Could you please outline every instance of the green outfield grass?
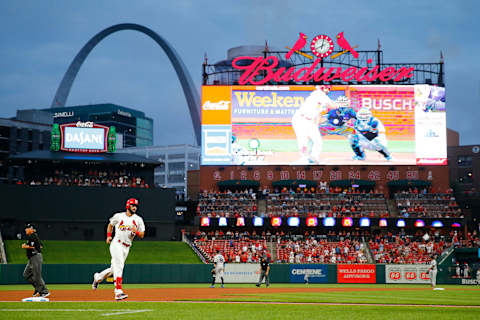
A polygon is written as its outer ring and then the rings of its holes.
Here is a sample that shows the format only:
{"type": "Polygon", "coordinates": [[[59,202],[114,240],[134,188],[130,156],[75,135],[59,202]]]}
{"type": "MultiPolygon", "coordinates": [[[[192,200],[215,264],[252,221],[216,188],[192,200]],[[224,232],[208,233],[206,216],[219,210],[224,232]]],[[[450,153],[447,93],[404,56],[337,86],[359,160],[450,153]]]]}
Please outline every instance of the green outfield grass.
{"type": "MultiPolygon", "coordinates": [[[[246,300],[256,302],[278,302],[257,304],[237,303],[214,303],[204,302],[200,303],[178,302],[165,303],[145,302],[77,302],[25,303],[0,303],[0,319],[23,319],[27,318],[42,319],[76,319],[74,320],[111,318],[118,319],[330,319],[360,319],[364,320],[375,319],[480,319],[480,308],[473,308],[464,306],[480,306],[480,288],[472,286],[463,286],[445,285],[445,291],[434,291],[423,285],[337,285],[308,285],[308,287],[333,289],[327,292],[301,292],[294,294],[269,293],[263,290],[257,294],[245,295],[235,295],[227,294],[220,300],[229,302],[246,300]],[[334,303],[345,303],[345,305],[326,305],[312,304],[317,302],[334,303]],[[375,290],[367,291],[358,291],[359,288],[369,288],[375,290]],[[386,304],[386,306],[368,305],[369,303],[386,304]],[[401,306],[397,304],[415,304],[415,306],[401,306]],[[439,305],[458,305],[451,307],[443,307],[439,305]],[[342,292],[332,290],[337,288],[342,288],[342,292]],[[355,303],[366,305],[348,305],[355,303]]],[[[187,288],[208,287],[208,284],[165,284],[145,285],[125,284],[127,293],[129,288],[187,288]]],[[[51,291],[65,289],[86,289],[90,285],[48,285],[51,291]]],[[[0,286],[0,290],[31,290],[30,286],[0,286]]],[[[295,284],[272,284],[271,289],[288,287],[305,288],[305,285],[295,284]]],[[[253,287],[253,284],[227,285],[227,287],[253,287]]],[[[211,289],[221,293],[221,288],[211,289]]]]}
{"type": "MultiPolygon", "coordinates": [[[[298,146],[296,140],[263,139],[260,142],[259,151],[266,151],[270,150],[274,152],[298,152],[298,146]]],[[[347,139],[346,138],[341,140],[331,140],[323,139],[323,146],[322,150],[325,152],[352,152],[347,139]]],[[[388,140],[388,147],[390,152],[398,153],[409,152],[415,152],[415,141],[405,140],[388,140]]],[[[240,145],[248,150],[250,150],[248,145],[249,141],[244,139],[237,141],[240,145]]]]}
{"type": "Polygon", "coordinates": [[[0,319],[73,319],[77,320],[106,319],[193,319],[197,320],[226,319],[329,319],[351,320],[358,319],[364,320],[377,319],[405,319],[409,320],[420,319],[455,319],[459,320],[476,319],[480,318],[480,310],[475,309],[455,308],[407,307],[350,306],[287,305],[243,304],[205,304],[185,303],[110,302],[106,303],[0,303],[0,319]]]}
{"type": "MultiPolygon", "coordinates": [[[[65,263],[72,264],[82,263],[86,264],[109,263],[110,259],[109,245],[102,241],[51,241],[43,241],[44,247],[42,252],[45,264],[61,264],[65,263]]],[[[131,249],[126,263],[139,264],[164,263],[165,264],[181,264],[202,263],[199,258],[188,245],[182,242],[158,241],[135,241],[131,249]]],[[[27,263],[25,251],[20,245],[25,241],[17,240],[5,240],[5,246],[8,263],[17,264],[27,263]]]]}

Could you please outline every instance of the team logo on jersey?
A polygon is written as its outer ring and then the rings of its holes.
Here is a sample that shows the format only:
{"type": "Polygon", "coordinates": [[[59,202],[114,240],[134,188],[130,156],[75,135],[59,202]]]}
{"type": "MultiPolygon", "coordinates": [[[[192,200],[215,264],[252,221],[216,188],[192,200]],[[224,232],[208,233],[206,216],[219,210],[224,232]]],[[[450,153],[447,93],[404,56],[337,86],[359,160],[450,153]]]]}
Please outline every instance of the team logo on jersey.
{"type": "MultiPolygon", "coordinates": [[[[122,222],[124,221],[122,219],[118,226],[118,229],[121,231],[131,231],[133,230],[133,226],[131,225],[126,225],[122,222]]],[[[137,225],[135,221],[136,220],[133,220],[133,224],[136,228],[137,226],[137,225]]]]}

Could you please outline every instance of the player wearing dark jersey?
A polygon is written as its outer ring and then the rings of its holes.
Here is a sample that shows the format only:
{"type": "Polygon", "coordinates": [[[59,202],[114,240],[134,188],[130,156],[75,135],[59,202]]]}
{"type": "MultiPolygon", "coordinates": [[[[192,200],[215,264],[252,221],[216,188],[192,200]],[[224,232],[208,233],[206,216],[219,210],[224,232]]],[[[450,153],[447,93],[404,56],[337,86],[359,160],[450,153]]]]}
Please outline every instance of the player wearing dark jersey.
{"type": "Polygon", "coordinates": [[[351,119],[356,120],[356,113],[354,109],[350,107],[350,101],[346,96],[341,96],[335,101],[339,107],[337,108],[331,109],[324,115],[325,121],[319,126],[320,132],[323,136],[333,134],[340,135],[348,137],[356,132],[349,122],[351,119]]]}

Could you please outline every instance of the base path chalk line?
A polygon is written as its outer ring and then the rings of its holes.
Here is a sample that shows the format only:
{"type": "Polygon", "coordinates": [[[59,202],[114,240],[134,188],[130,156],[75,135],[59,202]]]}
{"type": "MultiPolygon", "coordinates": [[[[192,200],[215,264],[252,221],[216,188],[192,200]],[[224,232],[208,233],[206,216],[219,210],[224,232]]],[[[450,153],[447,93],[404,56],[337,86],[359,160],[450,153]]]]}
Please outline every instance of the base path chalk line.
{"type": "Polygon", "coordinates": [[[36,312],[40,311],[57,312],[107,312],[100,315],[104,316],[108,316],[125,314],[129,314],[145,312],[150,312],[154,310],[150,309],[124,309],[117,311],[110,312],[113,310],[105,309],[0,309],[0,312],[20,312],[31,311],[36,312]]]}
{"type": "MultiPolygon", "coordinates": [[[[148,303],[187,303],[210,304],[255,304],[259,305],[263,304],[268,305],[307,305],[340,306],[365,306],[394,307],[428,307],[451,308],[467,308],[480,309],[480,305],[449,305],[421,304],[384,304],[362,303],[338,303],[316,302],[289,302],[255,301],[240,301],[190,300],[147,300],[149,301],[141,300],[129,300],[129,302],[148,303]]],[[[0,311],[58,311],[110,311],[107,309],[0,309],[0,311]]],[[[108,300],[64,300],[60,301],[55,301],[55,303],[80,303],[103,302],[114,302],[116,301],[108,300]]],[[[148,312],[154,310],[148,309],[137,310],[123,309],[124,311],[117,311],[121,313],[125,311],[131,313],[137,312],[148,312]]],[[[0,301],[0,303],[20,303],[24,304],[26,302],[10,301],[0,301]]],[[[113,314],[118,314],[115,310],[113,314]]]]}
{"type": "Polygon", "coordinates": [[[178,303],[207,303],[230,304],[262,304],[285,305],[313,305],[336,306],[369,306],[392,307],[431,307],[454,308],[480,308],[480,305],[451,305],[415,304],[385,304],[363,303],[333,303],[311,302],[272,302],[250,301],[201,301],[179,300],[174,301],[163,301],[161,302],[178,303]]]}

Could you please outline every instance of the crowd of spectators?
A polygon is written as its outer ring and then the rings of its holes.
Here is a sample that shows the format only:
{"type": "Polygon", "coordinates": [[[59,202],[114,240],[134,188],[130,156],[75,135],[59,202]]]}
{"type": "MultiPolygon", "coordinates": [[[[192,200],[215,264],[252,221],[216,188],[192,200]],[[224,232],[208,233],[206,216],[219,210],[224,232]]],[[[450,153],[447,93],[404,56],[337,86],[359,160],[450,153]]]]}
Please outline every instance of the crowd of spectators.
{"type": "Polygon", "coordinates": [[[220,230],[198,231],[193,236],[195,245],[210,262],[218,249],[223,253],[228,262],[239,263],[258,262],[260,257],[265,254],[272,258],[276,263],[310,263],[333,264],[344,263],[348,264],[363,263],[408,264],[428,264],[435,253],[439,257],[448,249],[454,247],[478,247],[480,242],[477,232],[469,233],[464,237],[461,231],[450,231],[442,234],[439,230],[431,231],[417,230],[416,234],[406,234],[402,228],[396,235],[390,231],[372,234],[370,230],[335,231],[331,230],[323,234],[317,234],[313,231],[307,231],[303,234],[285,233],[279,230],[272,234],[268,230],[261,233],[233,230],[224,231],[220,230]]]}
{"type": "Polygon", "coordinates": [[[404,191],[396,194],[394,196],[400,215],[406,218],[415,218],[419,217],[432,218],[463,218],[463,214],[453,194],[446,193],[442,194],[437,193],[415,192],[415,188],[413,192],[408,192],[404,191]]]}
{"type": "Polygon", "coordinates": [[[265,236],[259,236],[255,234],[250,235],[248,232],[233,232],[229,230],[225,232],[218,230],[209,234],[199,232],[195,235],[193,243],[199,251],[203,254],[207,261],[212,262],[217,251],[222,253],[225,258],[227,263],[259,263],[262,256],[267,255],[265,256],[272,257],[267,247],[267,241],[265,236]]]}
{"type": "MultiPolygon", "coordinates": [[[[360,192],[348,193],[346,189],[338,193],[326,193],[319,188],[303,189],[296,190],[284,188],[279,190],[275,189],[273,193],[265,188],[258,193],[262,200],[266,200],[266,209],[258,210],[258,204],[257,192],[252,189],[246,189],[242,191],[204,191],[199,194],[199,200],[197,208],[197,215],[201,216],[230,218],[259,216],[266,217],[282,216],[317,217],[388,217],[389,215],[385,199],[383,194],[360,192]]],[[[335,191],[343,190],[340,188],[335,191]]]]}
{"type": "Polygon", "coordinates": [[[403,230],[398,234],[392,234],[390,231],[385,234],[377,234],[369,240],[369,245],[376,263],[401,264],[428,264],[435,254],[439,256],[448,248],[452,246],[454,239],[449,235],[441,235],[437,230],[433,235],[427,232],[423,234],[420,230],[414,235],[407,235],[403,230]]]}
{"type": "Polygon", "coordinates": [[[309,238],[301,240],[287,240],[289,241],[282,240],[277,246],[277,262],[282,263],[329,263],[333,264],[340,263],[367,263],[367,259],[364,244],[356,240],[347,240],[336,242],[329,242],[325,240],[318,240],[315,238],[309,238]]]}
{"type": "Polygon", "coordinates": [[[225,217],[229,218],[238,217],[247,217],[257,215],[257,208],[256,193],[251,189],[246,189],[241,192],[233,192],[230,190],[226,190],[223,192],[205,191],[199,194],[199,200],[197,208],[197,215],[212,217],[225,217]]]}
{"type": "Polygon", "coordinates": [[[133,175],[124,170],[119,171],[115,170],[90,170],[86,172],[85,171],[69,170],[55,170],[51,176],[31,179],[27,181],[18,181],[17,184],[34,185],[48,185],[71,186],[95,186],[118,187],[130,187],[149,188],[150,186],[145,182],[143,178],[133,175]]]}
{"type": "Polygon", "coordinates": [[[313,216],[322,218],[327,217],[389,217],[387,206],[383,194],[363,193],[356,193],[352,194],[346,193],[314,193],[310,194],[300,193],[290,193],[275,193],[267,195],[267,207],[266,216],[270,217],[275,216],[295,216],[308,217],[313,216]]]}

